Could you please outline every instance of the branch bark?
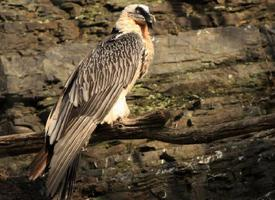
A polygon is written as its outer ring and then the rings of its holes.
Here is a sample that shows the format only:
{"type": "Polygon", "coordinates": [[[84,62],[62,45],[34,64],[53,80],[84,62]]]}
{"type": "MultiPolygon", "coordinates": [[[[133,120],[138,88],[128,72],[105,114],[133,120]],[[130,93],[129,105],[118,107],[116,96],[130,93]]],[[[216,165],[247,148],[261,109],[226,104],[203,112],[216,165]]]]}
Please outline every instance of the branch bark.
{"type": "MultiPolygon", "coordinates": [[[[252,118],[246,118],[241,120],[198,128],[194,127],[174,129],[166,125],[179,114],[178,112],[160,111],[140,117],[117,122],[113,126],[105,125],[99,126],[96,130],[91,139],[91,144],[96,144],[104,141],[120,139],[146,139],[157,140],[170,143],[179,144],[194,144],[209,143],[213,141],[230,137],[243,135],[246,134],[275,128],[275,114],[271,114],[252,118]]],[[[0,137],[0,157],[17,155],[36,152],[42,147],[43,143],[44,134],[40,133],[33,132],[29,133],[15,134],[0,137]]]]}

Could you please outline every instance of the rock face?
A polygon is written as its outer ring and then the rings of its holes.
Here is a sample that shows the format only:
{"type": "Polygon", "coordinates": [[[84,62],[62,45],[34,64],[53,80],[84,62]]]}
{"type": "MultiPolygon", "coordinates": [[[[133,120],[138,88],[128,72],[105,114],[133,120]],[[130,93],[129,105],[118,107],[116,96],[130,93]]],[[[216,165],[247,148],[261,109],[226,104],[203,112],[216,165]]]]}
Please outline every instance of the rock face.
{"type": "MultiPolygon", "coordinates": [[[[49,107],[53,104],[69,74],[81,59],[94,47],[98,40],[108,35],[121,9],[131,2],[125,1],[109,1],[105,3],[98,1],[38,1],[34,2],[28,1],[16,1],[6,0],[1,3],[0,49],[1,99],[3,103],[3,115],[0,135],[14,133],[16,126],[25,126],[14,123],[18,117],[21,121],[23,116],[27,116],[17,108],[13,111],[15,106],[30,110],[29,114],[36,117],[38,124],[32,125],[33,121],[23,120],[28,124],[26,128],[42,130],[49,107]]],[[[265,65],[265,44],[260,40],[265,39],[260,35],[259,27],[263,25],[272,26],[273,15],[271,11],[273,3],[259,0],[251,2],[239,1],[230,2],[220,1],[204,1],[200,3],[193,3],[173,1],[154,1],[150,2],[152,12],[156,15],[158,22],[155,28],[157,53],[155,57],[155,64],[151,67],[149,77],[145,80],[144,84],[156,93],[165,94],[168,101],[175,96],[180,98],[195,94],[201,96],[202,91],[218,90],[236,83],[247,84],[247,78],[265,70],[260,64],[265,65]],[[196,86],[211,80],[220,86],[204,84],[205,87],[197,88],[196,86]],[[259,60],[258,69],[252,62],[252,67],[246,67],[250,61],[259,60]],[[249,69],[248,73],[240,75],[240,71],[249,69]],[[243,27],[225,27],[229,25],[235,25],[243,27]],[[159,85],[149,83],[159,81],[159,85]],[[203,29],[201,28],[221,26],[220,27],[203,29]],[[185,88],[183,93],[179,88],[185,88]],[[176,79],[178,83],[173,83],[176,79]],[[164,76],[167,80],[163,81],[164,76]],[[234,71],[230,72],[233,67],[234,71]]],[[[134,112],[138,113],[139,107],[134,106],[134,112]]],[[[169,105],[160,105],[161,109],[169,105]]],[[[154,107],[143,110],[145,111],[154,109],[154,107]]],[[[144,89],[141,84],[139,88],[144,89]]]]}
{"type": "MultiPolygon", "coordinates": [[[[275,19],[275,2],[262,0],[214,1],[210,0],[196,1],[153,0],[149,1],[141,1],[149,4],[157,19],[157,23],[154,29],[156,56],[147,76],[136,85],[129,97],[130,108],[133,116],[160,109],[182,110],[184,114],[177,121],[177,127],[201,127],[238,120],[248,117],[259,116],[275,112],[274,105],[274,78],[275,32],[273,28],[275,19]]],[[[41,132],[51,107],[55,102],[69,74],[79,62],[99,41],[110,33],[113,25],[123,7],[133,1],[69,0],[39,0],[35,1],[23,0],[5,0],[0,2],[0,135],[29,132],[34,131],[41,132]]],[[[221,140],[212,147],[206,144],[176,145],[161,142],[140,140],[106,143],[90,147],[83,162],[75,199],[93,198],[114,199],[182,199],[223,199],[227,193],[229,199],[254,199],[262,197],[270,191],[274,185],[274,179],[262,180],[266,187],[254,191],[259,185],[252,183],[259,179],[249,177],[248,163],[253,155],[252,149],[267,143],[267,137],[254,137],[250,140],[257,141],[249,146],[239,139],[228,140],[234,146],[223,144],[221,140]],[[232,162],[226,161],[226,166],[220,167],[218,162],[220,158],[230,158],[229,150],[235,146],[241,149],[240,158],[232,157],[232,162]],[[239,180],[232,181],[240,168],[233,168],[231,176],[225,168],[236,164],[244,165],[245,176],[238,175],[239,180]],[[138,191],[132,190],[126,186],[154,180],[162,186],[153,188],[153,182],[148,184],[151,188],[136,187],[138,191]],[[187,162],[191,162],[203,176],[179,170],[187,162]],[[242,187],[223,185],[230,188],[219,188],[219,182],[236,183],[241,184],[248,184],[242,187]],[[169,167],[172,159],[176,159],[179,168],[169,167]],[[86,179],[90,182],[86,186],[82,184],[86,179]],[[120,185],[116,187],[110,186],[113,182],[120,185]],[[157,176],[160,174],[169,174],[169,176],[157,176]],[[132,181],[125,185],[125,179],[132,181]],[[96,183],[95,178],[103,180],[96,183]],[[163,155],[163,148],[168,152],[163,155]],[[152,170],[156,173],[145,173],[152,170]],[[109,178],[115,176],[115,181],[109,178]],[[185,172],[189,178],[185,179],[185,172]],[[212,174],[211,167],[215,168],[212,174]]],[[[17,167],[9,167],[11,162],[16,162],[11,158],[2,160],[0,171],[9,176],[23,174],[32,156],[27,156],[27,163],[20,161],[17,167]]],[[[273,147],[267,147],[268,151],[254,152],[258,156],[264,154],[270,162],[264,159],[263,164],[273,166],[274,155],[270,153],[273,147]]],[[[273,171],[258,167],[259,176],[274,177],[273,171]]],[[[10,196],[0,191],[0,199],[8,199],[10,196]]],[[[6,188],[10,182],[0,182],[6,188]]],[[[19,193],[25,189],[17,188],[19,193]]],[[[24,195],[23,199],[31,198],[24,195]]]]}

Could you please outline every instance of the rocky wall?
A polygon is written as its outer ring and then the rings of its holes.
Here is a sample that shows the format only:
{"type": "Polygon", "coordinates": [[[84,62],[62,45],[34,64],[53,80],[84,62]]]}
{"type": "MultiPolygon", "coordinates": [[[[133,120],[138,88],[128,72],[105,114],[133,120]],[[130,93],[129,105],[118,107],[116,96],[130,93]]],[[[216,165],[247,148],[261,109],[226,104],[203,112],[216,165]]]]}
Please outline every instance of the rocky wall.
{"type": "MultiPolygon", "coordinates": [[[[129,96],[128,99],[133,116],[161,109],[182,110],[184,114],[177,119],[176,127],[201,127],[243,119],[247,117],[259,116],[275,112],[274,90],[275,4],[274,0],[218,0],[186,1],[166,0],[151,0],[138,2],[149,4],[152,12],[156,16],[157,22],[153,32],[155,39],[156,56],[148,74],[143,80],[139,81],[129,96]]],[[[51,107],[55,102],[69,74],[79,62],[99,41],[110,33],[117,17],[124,6],[137,1],[110,0],[1,0],[0,6],[0,135],[34,131],[41,132],[51,107]]],[[[126,176],[125,170],[135,169],[133,173],[138,173],[138,178],[143,175],[142,168],[136,160],[124,162],[126,157],[137,155],[146,167],[160,166],[166,162],[161,155],[164,148],[179,156],[182,163],[188,162],[195,156],[201,156],[202,162],[204,153],[214,155],[211,147],[203,145],[175,146],[166,143],[142,141],[133,141],[106,143],[91,148],[84,161],[80,181],[88,174],[103,180],[99,185],[82,186],[81,182],[75,198],[102,196],[108,199],[113,199],[112,188],[105,185],[113,182],[103,174],[104,170],[111,174],[114,167],[119,166],[115,171],[116,176],[126,176]],[[141,150],[149,146],[150,152],[141,150]],[[187,156],[176,154],[183,151],[187,156]],[[100,152],[98,158],[93,152],[100,152]],[[93,163],[96,159],[97,167],[93,163]],[[148,161],[155,159],[153,163],[148,161]],[[115,152],[120,155],[111,154],[115,152]]],[[[18,158],[1,158],[2,177],[17,176],[25,173],[32,156],[28,155],[18,158]],[[10,162],[17,163],[11,167],[10,162]]],[[[203,194],[196,197],[196,191],[212,191],[211,188],[193,186],[180,182],[187,194],[184,199],[202,199],[203,194]]],[[[113,189],[125,199],[132,192],[120,187],[113,189]]],[[[135,193],[140,199],[153,199],[151,192],[135,193]]],[[[209,192],[209,197],[217,199],[220,194],[209,192]]],[[[167,189],[170,199],[175,199],[172,189],[167,189]]],[[[0,192],[0,199],[7,199],[9,194],[0,192]]],[[[269,191],[263,189],[253,196],[260,196],[269,191]]],[[[253,187],[244,187],[244,191],[252,191],[253,187]]],[[[272,175],[273,171],[265,171],[265,176],[272,175]]],[[[274,182],[267,183],[269,189],[274,182]]],[[[235,198],[242,198],[229,193],[235,198]]],[[[161,180],[164,185],[169,182],[161,180]]],[[[214,163],[218,170],[223,171],[214,163]]],[[[246,146],[241,146],[245,152],[246,146]]],[[[203,182],[205,179],[197,178],[203,182]]],[[[215,182],[209,186],[214,187],[215,182]]],[[[219,144],[222,149],[224,144],[219,144]]],[[[192,176],[196,182],[196,176],[192,176]]]]}

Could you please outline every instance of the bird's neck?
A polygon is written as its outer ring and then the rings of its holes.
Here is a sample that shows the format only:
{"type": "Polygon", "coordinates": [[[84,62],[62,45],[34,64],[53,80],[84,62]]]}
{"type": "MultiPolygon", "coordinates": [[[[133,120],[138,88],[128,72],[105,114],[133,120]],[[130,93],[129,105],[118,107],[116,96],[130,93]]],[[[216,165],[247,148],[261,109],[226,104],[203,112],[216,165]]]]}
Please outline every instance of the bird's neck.
{"type": "Polygon", "coordinates": [[[116,27],[120,32],[124,33],[128,33],[132,32],[136,33],[141,36],[142,36],[142,34],[140,26],[137,24],[130,18],[129,17],[127,13],[122,13],[119,18],[117,22],[116,23],[116,27]]]}
{"type": "Polygon", "coordinates": [[[146,25],[140,25],[141,32],[142,34],[142,38],[145,48],[146,53],[145,54],[145,59],[141,67],[140,76],[139,78],[143,77],[148,71],[148,69],[153,59],[154,55],[154,47],[153,43],[152,38],[148,29],[148,26],[146,25]]]}
{"type": "Polygon", "coordinates": [[[140,25],[140,27],[142,35],[143,40],[147,48],[152,49],[153,52],[153,45],[152,38],[148,29],[148,26],[146,25],[140,25]]]}
{"type": "Polygon", "coordinates": [[[139,24],[137,23],[129,17],[127,13],[122,13],[119,18],[115,25],[116,29],[123,33],[128,33],[133,32],[139,35],[142,39],[146,47],[146,48],[150,49],[150,53],[151,51],[153,56],[154,52],[153,49],[153,44],[152,39],[149,32],[148,27],[146,24],[139,24]]]}

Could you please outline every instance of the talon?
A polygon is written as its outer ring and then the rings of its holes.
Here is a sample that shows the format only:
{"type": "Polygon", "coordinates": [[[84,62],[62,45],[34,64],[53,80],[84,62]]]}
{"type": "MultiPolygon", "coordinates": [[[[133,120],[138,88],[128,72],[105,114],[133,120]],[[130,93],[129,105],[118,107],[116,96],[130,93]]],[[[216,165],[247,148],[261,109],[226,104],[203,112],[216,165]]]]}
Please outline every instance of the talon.
{"type": "Polygon", "coordinates": [[[118,123],[122,123],[123,121],[123,120],[120,116],[117,120],[118,123]]]}
{"type": "Polygon", "coordinates": [[[122,117],[124,118],[120,117],[117,119],[117,122],[120,124],[125,124],[125,122],[128,121],[126,120],[130,118],[126,117],[122,117]]]}

